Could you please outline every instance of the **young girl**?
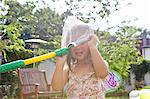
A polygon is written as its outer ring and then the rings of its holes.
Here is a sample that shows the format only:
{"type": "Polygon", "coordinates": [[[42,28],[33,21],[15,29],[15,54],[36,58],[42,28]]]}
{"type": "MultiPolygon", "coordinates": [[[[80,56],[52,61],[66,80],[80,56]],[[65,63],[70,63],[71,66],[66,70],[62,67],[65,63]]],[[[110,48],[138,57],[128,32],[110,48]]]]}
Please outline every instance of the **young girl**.
{"type": "MultiPolygon", "coordinates": [[[[97,37],[94,33],[92,29],[86,24],[76,19],[70,22],[77,21],[78,21],[78,24],[75,24],[71,26],[71,28],[66,31],[66,30],[64,27],[63,32],[63,36],[62,43],[63,47],[67,47],[69,43],[76,41],[77,41],[82,38],[87,37],[89,38],[89,41],[80,45],[77,46],[70,49],[70,52],[66,55],[61,57],[57,57],[56,66],[52,81],[52,86],[54,90],[63,90],[65,85],[66,85],[67,97],[67,99],[105,99],[104,89],[101,80],[107,76],[108,74],[108,70],[105,62],[101,55],[96,46],[98,41],[97,37]]],[[[66,25],[66,23],[68,27],[67,21],[64,26],[65,27],[66,25]]]]}

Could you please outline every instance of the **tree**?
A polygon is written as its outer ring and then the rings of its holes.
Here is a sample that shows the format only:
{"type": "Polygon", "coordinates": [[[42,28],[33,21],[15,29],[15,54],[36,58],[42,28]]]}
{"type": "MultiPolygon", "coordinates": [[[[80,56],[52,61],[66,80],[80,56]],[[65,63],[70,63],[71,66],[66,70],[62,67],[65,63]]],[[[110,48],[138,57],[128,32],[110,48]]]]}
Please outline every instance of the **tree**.
{"type": "Polygon", "coordinates": [[[71,0],[66,0],[65,3],[67,5],[63,5],[67,7],[67,10],[62,14],[65,19],[68,15],[74,15],[85,22],[95,22],[104,18],[108,17],[111,13],[112,12],[118,10],[119,6],[119,4],[118,0],[111,1],[107,0],[84,0],[86,1],[78,0],[77,1],[71,0]]]}
{"type": "Polygon", "coordinates": [[[131,26],[127,26],[123,27],[120,27],[116,33],[117,34],[112,35],[108,32],[101,32],[103,33],[99,35],[100,39],[100,42],[99,49],[103,56],[105,60],[106,59],[109,64],[111,69],[118,71],[122,76],[123,78],[127,78],[129,73],[130,73],[131,64],[138,63],[140,63],[142,58],[140,55],[139,50],[137,48],[137,44],[138,40],[136,38],[135,33],[137,33],[138,29],[138,28],[131,26]]]}
{"type": "MultiPolygon", "coordinates": [[[[19,30],[17,38],[19,37],[20,38],[24,40],[31,38],[38,38],[49,41],[49,46],[46,46],[48,50],[49,49],[55,49],[60,48],[60,40],[61,36],[60,36],[62,32],[62,28],[63,24],[62,17],[61,17],[54,11],[53,11],[48,7],[44,7],[37,9],[35,3],[35,2],[27,2],[24,4],[20,4],[19,2],[12,0],[5,0],[5,5],[8,6],[7,12],[5,16],[4,20],[7,20],[5,24],[7,25],[13,23],[19,24],[20,27],[17,29],[19,30]]],[[[36,2],[37,4],[38,2],[38,1],[36,2]]]]}
{"type": "Polygon", "coordinates": [[[5,45],[5,49],[2,51],[7,54],[4,55],[6,56],[5,59],[7,59],[8,62],[13,60],[9,59],[13,56],[11,54],[9,57],[7,53],[13,53],[16,55],[11,59],[19,59],[14,57],[20,54],[20,52],[24,51],[22,52],[27,52],[28,54],[28,50],[24,49],[25,45],[22,39],[20,39],[21,34],[20,33],[22,29],[22,25],[19,21],[20,15],[17,13],[19,13],[19,9],[16,7],[20,7],[21,10],[21,5],[17,2],[13,1],[9,0],[11,1],[6,0],[4,3],[5,6],[4,7],[2,10],[2,12],[0,16],[1,23],[0,26],[1,34],[3,35],[2,40],[2,42],[6,42],[4,43],[5,45]]]}
{"type": "Polygon", "coordinates": [[[62,18],[54,11],[52,11],[48,6],[47,8],[43,8],[36,11],[34,14],[36,18],[35,27],[35,33],[33,34],[38,35],[43,39],[48,40],[52,40],[54,36],[55,37],[57,35],[61,35],[62,31],[62,24],[63,26],[62,18]]]}
{"type": "Polygon", "coordinates": [[[60,48],[60,43],[62,31],[63,23],[62,17],[58,15],[55,11],[52,11],[49,7],[45,7],[47,8],[38,9],[34,14],[37,20],[35,22],[35,32],[31,34],[37,35],[42,39],[48,41],[49,43],[49,45],[45,48],[52,50],[54,50],[60,48]]]}

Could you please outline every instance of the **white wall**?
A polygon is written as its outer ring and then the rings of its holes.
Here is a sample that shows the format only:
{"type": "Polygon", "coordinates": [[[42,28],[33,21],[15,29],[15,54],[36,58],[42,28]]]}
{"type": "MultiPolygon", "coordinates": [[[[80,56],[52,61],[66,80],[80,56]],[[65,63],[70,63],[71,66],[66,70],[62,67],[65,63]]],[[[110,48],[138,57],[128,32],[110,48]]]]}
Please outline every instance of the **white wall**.
{"type": "Polygon", "coordinates": [[[145,48],[143,48],[142,51],[143,57],[148,60],[150,60],[150,46],[149,48],[147,47],[145,48]]]}
{"type": "Polygon", "coordinates": [[[39,65],[38,68],[40,70],[45,70],[46,72],[46,76],[49,84],[51,84],[52,78],[55,68],[55,63],[51,62],[50,58],[49,60],[42,61],[39,65]]]}
{"type": "Polygon", "coordinates": [[[144,77],[145,84],[149,86],[150,86],[150,72],[147,72],[144,77]]]}

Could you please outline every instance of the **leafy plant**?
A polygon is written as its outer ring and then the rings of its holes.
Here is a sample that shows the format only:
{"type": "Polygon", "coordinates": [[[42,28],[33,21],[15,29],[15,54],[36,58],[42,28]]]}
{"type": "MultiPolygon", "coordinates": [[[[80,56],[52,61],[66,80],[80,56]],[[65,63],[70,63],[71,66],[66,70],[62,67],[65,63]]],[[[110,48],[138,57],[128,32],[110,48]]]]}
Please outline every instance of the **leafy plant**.
{"type": "Polygon", "coordinates": [[[135,76],[136,81],[140,81],[139,82],[143,80],[144,79],[144,75],[148,72],[150,71],[150,61],[146,60],[143,60],[140,64],[132,64],[131,67],[132,67],[131,70],[135,75],[135,76]]]}
{"type": "Polygon", "coordinates": [[[121,74],[123,78],[127,78],[129,74],[131,66],[130,65],[134,63],[140,63],[142,58],[142,57],[139,56],[139,52],[137,48],[136,49],[137,45],[136,45],[137,40],[135,39],[134,35],[138,30],[138,29],[134,27],[130,27],[126,26],[125,27],[121,27],[116,33],[117,34],[112,35],[108,32],[105,32],[105,31],[100,34],[98,34],[100,38],[100,42],[99,47],[98,45],[99,50],[104,58],[105,59],[106,59],[109,64],[111,69],[115,70],[121,74]]]}

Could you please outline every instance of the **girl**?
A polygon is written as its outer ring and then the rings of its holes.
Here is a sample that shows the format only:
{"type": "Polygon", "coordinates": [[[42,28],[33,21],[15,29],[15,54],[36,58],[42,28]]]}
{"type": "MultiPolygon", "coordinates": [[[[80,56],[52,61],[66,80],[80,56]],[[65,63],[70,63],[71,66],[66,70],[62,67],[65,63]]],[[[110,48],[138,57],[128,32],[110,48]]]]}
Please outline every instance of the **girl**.
{"type": "Polygon", "coordinates": [[[56,64],[56,68],[53,77],[52,82],[52,86],[54,90],[63,90],[65,85],[66,85],[67,97],[69,99],[103,99],[105,98],[104,89],[102,85],[102,81],[100,81],[108,75],[108,70],[105,62],[101,55],[96,46],[98,40],[92,29],[86,24],[76,19],[75,19],[72,21],[69,22],[78,21],[78,24],[75,24],[71,26],[71,28],[66,31],[66,25],[67,27],[69,26],[67,22],[66,22],[64,26],[63,33],[62,43],[63,47],[67,47],[68,44],[72,42],[77,41],[82,38],[87,37],[89,38],[89,41],[83,44],[77,46],[70,49],[70,52],[66,55],[61,57],[57,57],[56,64]]]}

